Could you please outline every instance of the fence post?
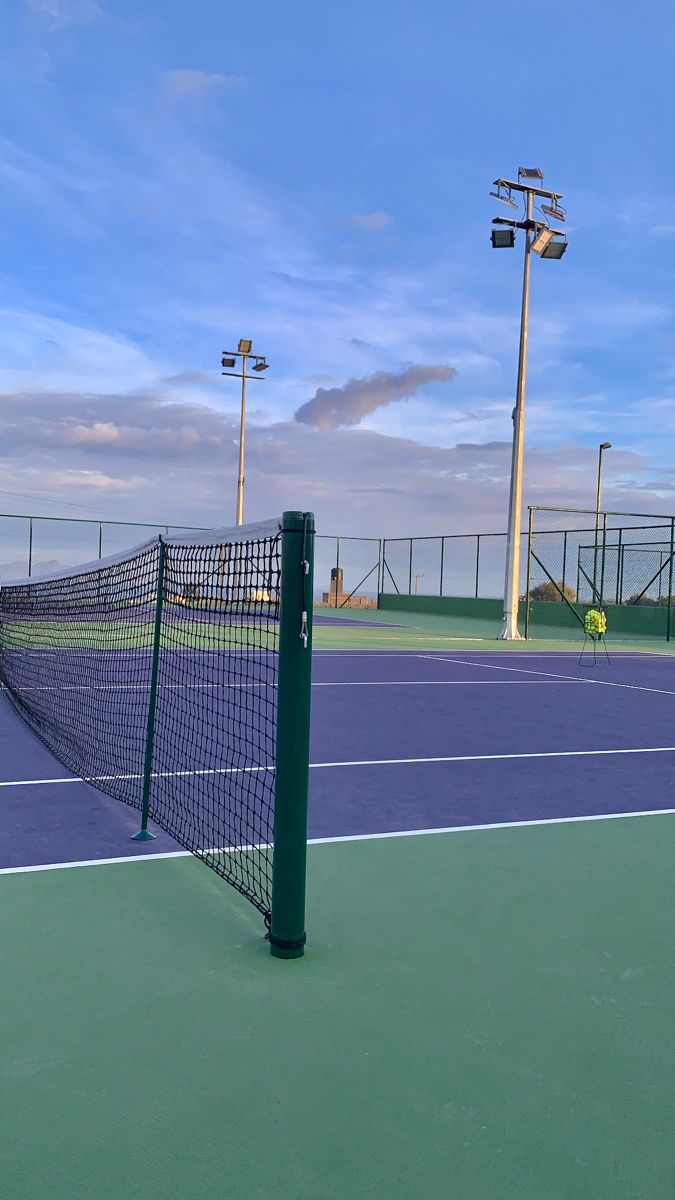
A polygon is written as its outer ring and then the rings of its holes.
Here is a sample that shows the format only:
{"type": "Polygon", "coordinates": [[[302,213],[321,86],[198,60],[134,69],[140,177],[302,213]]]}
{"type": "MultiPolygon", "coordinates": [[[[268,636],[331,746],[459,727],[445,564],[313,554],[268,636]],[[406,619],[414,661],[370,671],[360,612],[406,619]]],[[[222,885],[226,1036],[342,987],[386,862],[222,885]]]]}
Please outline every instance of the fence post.
{"type": "Polygon", "coordinates": [[[33,517],[29,516],[29,538],[28,561],[28,577],[31,577],[32,573],[32,562],[33,540],[33,517]]]}
{"type": "Polygon", "coordinates": [[[131,840],[145,841],[154,840],[155,836],[147,828],[149,813],[152,773],[158,674],[159,670],[165,562],[165,544],[160,534],[153,639],[150,687],[148,707],[143,784],[141,829],[131,836],[131,840]]]}
{"type": "Polygon", "coordinates": [[[529,512],[527,542],[526,588],[525,605],[525,620],[524,636],[527,640],[529,636],[530,612],[530,595],[531,573],[531,550],[533,515],[533,510],[529,506],[529,512]]]}
{"type": "Polygon", "coordinates": [[[675,549],[675,517],[670,517],[670,561],[668,565],[668,618],[665,624],[665,641],[670,642],[671,626],[671,622],[673,622],[673,553],[675,549]]]}
{"type": "Polygon", "coordinates": [[[102,550],[103,528],[103,522],[99,521],[98,555],[99,560],[102,558],[102,550]]]}
{"type": "Polygon", "coordinates": [[[476,534],[476,556],[475,579],[475,585],[474,598],[478,598],[479,590],[479,571],[480,549],[480,534],[476,534]]]}
{"type": "Polygon", "coordinates": [[[623,527],[619,527],[617,547],[617,561],[616,596],[615,602],[618,606],[620,602],[620,569],[623,549],[622,544],[623,527]]]}
{"type": "Polygon", "coordinates": [[[377,584],[377,604],[379,608],[379,596],[383,589],[382,583],[383,575],[384,538],[379,538],[378,561],[377,584]]]}
{"type": "Polygon", "coordinates": [[[413,554],[413,538],[410,538],[409,565],[409,578],[408,595],[411,596],[412,594],[412,576],[413,554]]]}
{"type": "Polygon", "coordinates": [[[444,559],[444,549],[445,539],[442,535],[441,539],[440,562],[440,576],[439,593],[439,597],[443,597],[443,581],[444,559]]]}
{"type": "Polygon", "coordinates": [[[271,919],[269,935],[272,956],[287,959],[303,956],[305,941],[305,905],[312,639],[311,607],[315,531],[313,513],[284,512],[282,521],[281,605],[279,630],[278,705],[276,746],[275,807],[271,919]]]}
{"type": "Polygon", "coordinates": [[[601,609],[604,605],[604,585],[605,573],[606,551],[607,513],[603,514],[603,525],[602,548],[601,558],[600,589],[599,601],[601,609]]]}
{"type": "Polygon", "coordinates": [[[339,574],[340,552],[340,540],[339,536],[336,536],[336,560],[335,591],[335,602],[334,607],[338,609],[338,586],[339,574]]]}
{"type": "Polygon", "coordinates": [[[561,579],[563,595],[565,590],[566,563],[567,553],[567,541],[568,531],[565,529],[563,536],[563,547],[562,570],[562,581],[561,579]]]}

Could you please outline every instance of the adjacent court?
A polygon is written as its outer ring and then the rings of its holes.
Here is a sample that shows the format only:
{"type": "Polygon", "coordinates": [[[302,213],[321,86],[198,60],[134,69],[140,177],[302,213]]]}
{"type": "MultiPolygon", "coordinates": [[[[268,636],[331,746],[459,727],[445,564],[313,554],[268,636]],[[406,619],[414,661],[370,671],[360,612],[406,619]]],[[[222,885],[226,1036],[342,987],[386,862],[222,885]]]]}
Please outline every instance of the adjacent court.
{"type": "Polygon", "coordinates": [[[1,917],[7,1046],[2,1082],[5,1123],[1,1167],[8,1194],[18,1197],[201,1197],[214,1188],[235,1197],[436,1197],[663,1200],[673,1194],[668,1148],[672,1126],[672,889],[675,680],[670,656],[614,653],[611,666],[578,666],[577,654],[463,645],[416,649],[415,631],[403,629],[409,648],[364,649],[362,638],[381,633],[373,617],[352,631],[355,649],[316,649],[313,674],[307,955],[294,963],[269,958],[260,914],[159,830],[155,843],[131,842],[139,814],[64,770],[1,698],[1,917]]]}

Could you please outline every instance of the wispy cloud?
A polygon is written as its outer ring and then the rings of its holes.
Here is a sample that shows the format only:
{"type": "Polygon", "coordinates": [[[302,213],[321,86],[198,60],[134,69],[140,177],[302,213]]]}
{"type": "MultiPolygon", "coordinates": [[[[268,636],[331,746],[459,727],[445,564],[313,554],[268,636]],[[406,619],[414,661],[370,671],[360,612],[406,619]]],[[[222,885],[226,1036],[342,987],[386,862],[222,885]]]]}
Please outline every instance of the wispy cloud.
{"type": "Polygon", "coordinates": [[[46,26],[51,33],[70,26],[92,23],[104,15],[103,10],[100,5],[93,0],[28,0],[28,7],[33,16],[46,26]]]}
{"type": "Polygon", "coordinates": [[[187,97],[193,97],[200,98],[217,93],[227,92],[235,89],[244,83],[244,79],[241,75],[216,73],[188,68],[166,70],[162,76],[165,95],[173,99],[187,97]]]}
{"type": "Polygon", "coordinates": [[[456,369],[442,365],[430,366],[416,365],[397,373],[381,371],[362,379],[350,379],[343,386],[327,389],[319,387],[314,396],[296,411],[295,420],[304,424],[327,429],[357,425],[366,415],[378,409],[414,395],[426,384],[432,381],[446,381],[456,376],[456,369]]]}
{"type": "Polygon", "coordinates": [[[388,228],[392,223],[393,219],[391,215],[384,211],[377,211],[372,213],[354,214],[347,218],[347,223],[362,231],[370,233],[378,233],[388,228]]]}

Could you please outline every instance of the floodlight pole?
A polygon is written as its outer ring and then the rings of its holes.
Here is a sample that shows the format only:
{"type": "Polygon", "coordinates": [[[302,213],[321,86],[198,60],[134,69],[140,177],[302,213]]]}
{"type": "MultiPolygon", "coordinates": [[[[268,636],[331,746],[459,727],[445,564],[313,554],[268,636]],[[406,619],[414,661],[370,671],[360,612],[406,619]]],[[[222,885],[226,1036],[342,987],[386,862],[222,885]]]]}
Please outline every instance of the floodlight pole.
{"type": "MultiPolygon", "coordinates": [[[[513,433],[503,612],[503,624],[500,637],[505,640],[521,640],[518,625],[520,553],[521,549],[521,520],[524,444],[525,389],[526,382],[531,252],[547,258],[561,258],[568,244],[560,230],[551,229],[549,223],[533,219],[534,197],[541,198],[551,202],[541,210],[550,214],[553,219],[565,221],[565,212],[559,205],[563,195],[523,181],[534,178],[543,183],[543,175],[539,169],[518,168],[518,181],[500,179],[493,181],[498,190],[490,194],[516,208],[512,195],[515,190],[525,196],[526,216],[524,222],[494,217],[493,224],[524,230],[525,244],[516,402],[512,415],[513,433]]],[[[496,249],[501,243],[497,240],[493,229],[492,242],[496,249]]]]}
{"type": "Polygon", "coordinates": [[[244,520],[245,458],[246,393],[246,384],[248,379],[255,377],[247,373],[247,360],[254,358],[253,372],[258,372],[257,379],[261,379],[261,374],[268,366],[265,356],[253,352],[251,340],[240,339],[238,351],[223,351],[222,366],[235,366],[237,359],[241,359],[242,371],[223,370],[221,374],[241,378],[241,400],[237,490],[236,503],[236,526],[242,525],[244,520]]]}
{"type": "Polygon", "coordinates": [[[242,526],[244,518],[244,494],[245,478],[244,474],[245,452],[245,426],[246,404],[246,365],[248,354],[244,352],[242,356],[241,392],[240,434],[239,439],[239,454],[236,511],[236,526],[242,526]]]}
{"type": "Polygon", "coordinates": [[[525,392],[528,338],[531,251],[532,234],[529,226],[532,221],[534,191],[528,188],[525,192],[526,198],[526,214],[525,243],[516,403],[512,416],[513,424],[513,434],[506,558],[502,639],[518,641],[521,637],[518,627],[519,579],[520,565],[522,490],[524,447],[525,392]]]}

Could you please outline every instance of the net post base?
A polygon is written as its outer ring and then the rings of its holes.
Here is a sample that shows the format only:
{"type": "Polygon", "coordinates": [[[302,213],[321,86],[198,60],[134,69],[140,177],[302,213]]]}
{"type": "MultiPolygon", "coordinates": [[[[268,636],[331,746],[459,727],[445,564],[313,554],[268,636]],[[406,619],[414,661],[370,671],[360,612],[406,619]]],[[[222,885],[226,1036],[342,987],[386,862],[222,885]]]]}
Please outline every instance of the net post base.
{"type": "Polygon", "coordinates": [[[156,835],[145,829],[141,829],[133,835],[130,835],[130,840],[143,841],[156,840],[156,835]]]}
{"type": "Polygon", "coordinates": [[[272,934],[268,933],[268,939],[270,943],[270,952],[273,957],[284,959],[295,959],[303,956],[305,951],[306,937],[304,934],[302,940],[292,942],[274,938],[272,934]]]}

